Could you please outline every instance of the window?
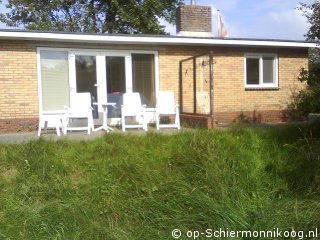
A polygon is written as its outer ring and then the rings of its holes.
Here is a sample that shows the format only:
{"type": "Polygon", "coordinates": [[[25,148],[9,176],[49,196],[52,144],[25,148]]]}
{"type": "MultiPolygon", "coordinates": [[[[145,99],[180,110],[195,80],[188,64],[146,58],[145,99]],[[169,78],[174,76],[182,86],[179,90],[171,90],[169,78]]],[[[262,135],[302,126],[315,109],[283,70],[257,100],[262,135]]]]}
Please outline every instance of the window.
{"type": "Polygon", "coordinates": [[[274,88],[278,87],[277,58],[276,54],[245,54],[245,88],[274,88]]]}
{"type": "Polygon", "coordinates": [[[133,75],[132,73],[133,79],[133,92],[139,92],[141,96],[142,103],[147,105],[149,107],[155,107],[155,73],[154,54],[132,54],[132,67],[133,75]]]}
{"type": "Polygon", "coordinates": [[[40,53],[41,74],[42,94],[42,110],[48,111],[49,110],[59,110],[64,109],[64,106],[69,106],[69,71],[68,56],[68,52],[62,51],[45,51],[41,50],[40,53]]]}

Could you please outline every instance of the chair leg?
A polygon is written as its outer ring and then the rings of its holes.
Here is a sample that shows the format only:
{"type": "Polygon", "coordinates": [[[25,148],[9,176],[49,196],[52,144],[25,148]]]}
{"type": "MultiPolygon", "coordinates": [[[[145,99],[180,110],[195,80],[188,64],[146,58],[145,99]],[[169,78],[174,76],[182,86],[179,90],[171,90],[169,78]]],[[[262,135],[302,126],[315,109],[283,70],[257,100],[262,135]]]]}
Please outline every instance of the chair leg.
{"type": "Polygon", "coordinates": [[[125,132],[125,116],[122,116],[121,121],[122,119],[122,131],[125,132]]]}
{"type": "Polygon", "coordinates": [[[60,119],[61,126],[61,130],[62,134],[65,134],[66,120],[64,117],[60,119]]]}
{"type": "Polygon", "coordinates": [[[56,130],[57,136],[60,136],[60,126],[58,121],[57,120],[56,126],[56,130]]]}
{"type": "Polygon", "coordinates": [[[39,138],[41,134],[42,125],[43,123],[41,119],[39,119],[39,122],[38,133],[39,138]]]}
{"type": "Polygon", "coordinates": [[[69,123],[69,119],[67,116],[64,121],[64,123],[63,134],[66,135],[67,133],[69,123]]]}
{"type": "Polygon", "coordinates": [[[156,129],[158,130],[161,128],[159,127],[160,121],[160,115],[158,114],[156,114],[156,129]]]}
{"type": "Polygon", "coordinates": [[[90,126],[91,132],[95,131],[94,130],[94,123],[93,118],[90,118],[90,123],[91,121],[90,126]]]}
{"type": "Polygon", "coordinates": [[[44,132],[47,133],[47,131],[48,121],[44,121],[44,132]]]}
{"type": "Polygon", "coordinates": [[[146,131],[147,131],[147,123],[146,114],[147,113],[143,112],[142,116],[143,130],[146,131]]]}
{"type": "Polygon", "coordinates": [[[145,131],[149,130],[147,128],[147,122],[145,117],[144,115],[143,122],[143,127],[144,131],[145,131]]]}
{"type": "Polygon", "coordinates": [[[178,111],[176,114],[176,119],[175,119],[178,131],[179,129],[180,131],[180,117],[178,111]]]}

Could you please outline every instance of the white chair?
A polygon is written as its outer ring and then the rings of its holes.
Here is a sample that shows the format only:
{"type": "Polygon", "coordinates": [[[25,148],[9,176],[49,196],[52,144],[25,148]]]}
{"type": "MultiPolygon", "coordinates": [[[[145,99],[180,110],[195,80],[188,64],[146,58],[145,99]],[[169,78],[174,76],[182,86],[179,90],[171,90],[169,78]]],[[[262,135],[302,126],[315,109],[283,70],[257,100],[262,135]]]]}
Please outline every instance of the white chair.
{"type": "Polygon", "coordinates": [[[65,115],[65,111],[61,110],[56,110],[58,111],[42,111],[39,115],[39,121],[38,136],[42,135],[41,134],[42,129],[44,129],[44,132],[47,132],[47,128],[55,128],[56,130],[57,135],[60,136],[60,128],[64,129],[63,128],[63,120],[65,115]]]}
{"type": "Polygon", "coordinates": [[[89,135],[94,128],[92,111],[93,109],[91,106],[91,94],[87,92],[84,93],[74,93],[71,97],[72,101],[71,102],[71,106],[67,107],[67,111],[65,117],[64,130],[64,134],[67,134],[67,131],[81,131],[86,130],[89,135]],[[71,123],[73,119],[87,119],[87,123],[83,126],[79,126],[78,127],[79,123],[76,125],[71,123]]]}
{"type": "Polygon", "coordinates": [[[121,115],[122,127],[122,131],[125,131],[126,128],[143,128],[146,132],[147,130],[147,125],[145,112],[145,108],[146,106],[141,104],[141,101],[140,94],[136,92],[132,93],[124,93],[123,96],[123,104],[121,107],[121,115]],[[127,124],[126,121],[126,117],[135,117],[135,121],[136,120],[134,124],[127,124]]]}
{"type": "Polygon", "coordinates": [[[175,105],[174,93],[169,91],[160,91],[158,94],[156,109],[156,127],[158,131],[161,128],[175,128],[180,129],[180,128],[179,105],[175,105]],[[175,118],[174,123],[170,124],[162,124],[160,123],[160,119],[162,115],[167,116],[175,116],[175,118]]]}

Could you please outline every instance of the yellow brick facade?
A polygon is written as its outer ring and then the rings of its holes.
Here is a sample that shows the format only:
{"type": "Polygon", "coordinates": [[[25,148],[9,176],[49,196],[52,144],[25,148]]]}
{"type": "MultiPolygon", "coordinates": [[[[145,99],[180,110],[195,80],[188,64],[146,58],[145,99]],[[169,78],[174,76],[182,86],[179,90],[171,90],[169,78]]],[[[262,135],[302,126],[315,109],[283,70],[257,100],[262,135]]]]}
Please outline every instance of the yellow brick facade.
{"type": "MultiPolygon", "coordinates": [[[[159,66],[160,90],[170,90],[175,92],[176,101],[179,102],[179,62],[184,59],[204,53],[213,52],[214,64],[214,95],[213,104],[215,117],[218,122],[231,121],[243,112],[247,114],[255,113],[262,114],[274,111],[280,112],[286,109],[287,105],[291,100],[292,94],[305,86],[297,80],[301,67],[307,68],[308,62],[308,49],[289,49],[281,48],[277,49],[224,47],[215,47],[167,46],[122,46],[116,46],[116,49],[157,50],[159,54],[159,66]],[[274,53],[278,55],[279,90],[246,90],[244,86],[244,53],[274,53]]],[[[0,84],[1,88],[0,99],[0,131],[15,131],[32,129],[36,127],[38,119],[38,88],[37,65],[37,46],[49,45],[48,43],[0,41],[0,84]]],[[[184,101],[189,101],[193,105],[192,91],[185,96],[184,101]]],[[[100,45],[91,48],[108,49],[114,46],[100,45]]],[[[55,45],[51,43],[49,47],[60,47],[64,45],[60,43],[55,45]]],[[[261,115],[262,121],[269,121],[268,117],[261,115]]],[[[88,46],[73,46],[81,48],[88,48],[88,46]]],[[[193,82],[192,78],[187,81],[193,82]]],[[[204,88],[208,88],[207,84],[204,88]]]]}
{"type": "MultiPolygon", "coordinates": [[[[229,122],[234,120],[242,114],[246,115],[250,118],[259,118],[259,121],[279,121],[286,120],[286,110],[288,105],[292,100],[292,96],[305,86],[297,80],[301,68],[308,68],[308,49],[283,49],[253,48],[219,47],[213,48],[175,47],[166,47],[165,50],[159,52],[160,64],[160,89],[167,89],[174,90],[177,97],[179,96],[179,61],[195,55],[212,51],[214,63],[214,97],[213,101],[214,113],[217,122],[229,122]],[[247,53],[270,53],[277,54],[278,58],[278,73],[279,89],[260,89],[253,90],[245,89],[244,78],[244,55],[247,53]],[[284,115],[282,120],[282,114],[284,115]]],[[[187,100],[190,104],[187,110],[190,110],[190,106],[194,103],[192,99],[187,100]]],[[[185,79],[190,83],[193,79],[185,79]]]]}
{"type": "Polygon", "coordinates": [[[36,49],[34,46],[26,44],[22,42],[12,43],[5,41],[0,41],[0,86],[1,90],[0,99],[0,131],[5,131],[12,126],[17,131],[25,129],[35,125],[35,118],[38,118],[38,95],[36,49]]]}

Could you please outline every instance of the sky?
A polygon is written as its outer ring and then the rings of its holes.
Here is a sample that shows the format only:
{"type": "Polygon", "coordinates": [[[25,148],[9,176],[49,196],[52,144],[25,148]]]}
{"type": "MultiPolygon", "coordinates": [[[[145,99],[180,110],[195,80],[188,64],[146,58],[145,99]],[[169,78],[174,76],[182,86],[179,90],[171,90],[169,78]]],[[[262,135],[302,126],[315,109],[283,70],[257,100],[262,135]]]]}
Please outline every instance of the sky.
{"type": "MultiPolygon", "coordinates": [[[[296,9],[300,2],[311,4],[316,0],[196,0],[197,5],[212,6],[213,30],[213,35],[217,36],[217,9],[219,9],[230,38],[251,38],[274,39],[299,40],[304,40],[309,27],[306,19],[301,12],[296,9]]],[[[173,35],[175,34],[175,26],[162,22],[166,27],[167,32],[173,35]]],[[[5,0],[0,5],[0,11],[2,12],[6,11],[4,5],[7,1],[5,0]]],[[[7,28],[4,24],[0,23],[0,28],[7,28]]],[[[190,4],[191,0],[185,0],[185,4],[190,4]]]]}
{"type": "MultiPolygon", "coordinates": [[[[309,27],[306,19],[301,12],[296,9],[300,2],[308,4],[312,4],[316,0],[196,0],[197,5],[212,6],[213,30],[213,34],[217,36],[217,9],[219,9],[224,23],[228,32],[230,38],[251,38],[274,39],[299,40],[304,40],[309,27]]],[[[171,34],[175,34],[175,27],[170,25],[166,28],[171,34]]],[[[191,0],[185,0],[185,4],[190,4],[191,0]]]]}

